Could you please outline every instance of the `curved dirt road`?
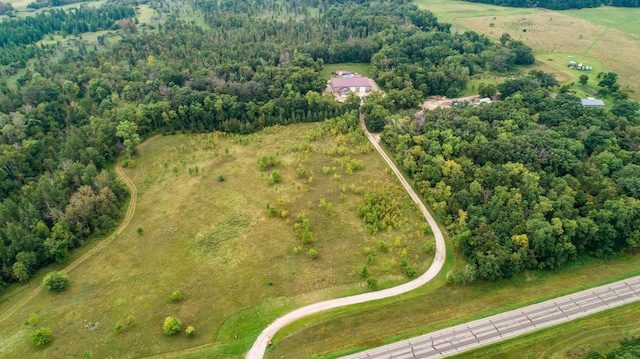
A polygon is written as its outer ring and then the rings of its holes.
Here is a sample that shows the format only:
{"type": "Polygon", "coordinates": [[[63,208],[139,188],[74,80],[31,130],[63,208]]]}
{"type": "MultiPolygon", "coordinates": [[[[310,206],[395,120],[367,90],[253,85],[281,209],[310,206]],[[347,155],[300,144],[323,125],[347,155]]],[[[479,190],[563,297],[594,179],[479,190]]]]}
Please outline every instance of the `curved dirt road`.
{"type": "MultiPolygon", "coordinates": [[[[135,185],[125,174],[121,166],[121,158],[118,158],[115,168],[116,172],[130,190],[130,201],[125,216],[120,224],[112,234],[107,238],[103,240],[60,271],[68,274],[70,272],[83,262],[113,241],[127,227],[133,216],[137,200],[137,189],[135,185]]],[[[0,324],[8,318],[42,291],[41,286],[37,286],[23,298],[12,306],[10,309],[0,315],[0,324]]]]}
{"type": "Polygon", "coordinates": [[[369,140],[391,168],[420,210],[429,224],[435,237],[436,247],[435,257],[431,266],[424,274],[412,281],[395,287],[379,291],[325,301],[306,306],[293,311],[277,319],[260,334],[247,354],[246,359],[262,359],[270,339],[281,329],[287,325],[306,316],[330,309],[370,301],[386,298],[398,295],[414,290],[430,281],[439,273],[445,262],[446,246],[442,233],[436,222],[415,192],[377,142],[377,138],[366,129],[362,115],[360,115],[360,122],[369,140]]]}

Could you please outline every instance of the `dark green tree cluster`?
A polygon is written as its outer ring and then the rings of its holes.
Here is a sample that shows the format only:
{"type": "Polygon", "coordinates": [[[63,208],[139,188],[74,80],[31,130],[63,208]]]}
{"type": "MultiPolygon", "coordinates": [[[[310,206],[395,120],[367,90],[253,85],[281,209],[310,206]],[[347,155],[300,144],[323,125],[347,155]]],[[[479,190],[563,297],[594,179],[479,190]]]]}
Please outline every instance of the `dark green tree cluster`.
{"type": "Polygon", "coordinates": [[[567,93],[552,97],[544,84],[553,83],[552,76],[535,72],[529,76],[501,84],[501,92],[510,94],[505,101],[478,106],[464,105],[428,112],[424,120],[411,122],[403,126],[389,126],[381,139],[396,154],[396,159],[413,180],[416,187],[451,230],[456,244],[468,259],[478,277],[485,279],[505,278],[527,269],[540,268],[558,268],[582,253],[602,257],[625,249],[640,247],[640,123],[639,106],[626,105],[619,112],[583,108],[578,98],[567,93]]]}
{"type": "Polygon", "coordinates": [[[118,20],[136,15],[133,7],[124,5],[108,5],[102,8],[84,7],[68,11],[60,10],[49,10],[24,18],[7,20],[0,22],[0,47],[9,47],[19,45],[32,44],[42,39],[45,35],[54,33],[69,34],[77,34],[90,31],[94,32],[100,30],[109,29],[118,20]]]}
{"type": "Polygon", "coordinates": [[[76,3],[83,1],[84,0],[37,0],[33,2],[28,4],[27,7],[33,9],[38,9],[48,7],[53,7],[66,5],[76,3]]]}
{"type": "Polygon", "coordinates": [[[497,5],[515,7],[523,7],[528,8],[537,7],[558,10],[589,8],[599,7],[604,5],[622,7],[640,7],[640,0],[468,0],[466,1],[497,5]]]}

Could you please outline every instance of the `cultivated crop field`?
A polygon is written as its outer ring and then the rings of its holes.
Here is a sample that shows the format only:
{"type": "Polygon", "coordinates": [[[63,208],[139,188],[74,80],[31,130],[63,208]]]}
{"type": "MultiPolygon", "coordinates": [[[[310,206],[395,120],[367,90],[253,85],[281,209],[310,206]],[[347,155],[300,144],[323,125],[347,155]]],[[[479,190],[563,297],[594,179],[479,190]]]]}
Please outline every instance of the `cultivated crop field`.
{"type": "MultiPolygon", "coordinates": [[[[551,54],[564,54],[576,57],[584,56],[598,60],[604,65],[606,71],[617,72],[622,86],[635,92],[630,94],[637,99],[640,95],[640,64],[637,60],[640,56],[640,8],[601,8],[561,11],[542,9],[511,8],[459,1],[445,0],[417,0],[416,4],[431,11],[442,21],[453,23],[452,31],[464,31],[468,29],[484,34],[496,40],[506,31],[514,39],[523,41],[534,49],[537,60],[545,63],[551,54]]],[[[598,74],[593,70],[589,77],[593,78],[598,74]]],[[[570,59],[566,57],[565,67],[570,59]]]]}
{"type": "Polygon", "coordinates": [[[371,290],[366,283],[361,269],[367,265],[368,276],[377,278],[379,287],[391,286],[408,280],[400,264],[405,261],[419,272],[425,271],[433,257],[424,247],[434,240],[424,235],[426,223],[356,124],[351,132],[335,124],[327,123],[268,128],[259,133],[245,136],[217,133],[155,137],[140,145],[135,166],[125,171],[138,187],[137,212],[126,230],[103,250],[69,273],[69,287],[60,294],[41,293],[2,324],[0,331],[0,356],[63,358],[89,356],[93,358],[144,357],[203,346],[209,357],[239,355],[245,352],[263,327],[280,315],[296,307],[322,300],[371,290]],[[372,193],[392,204],[388,220],[393,226],[373,234],[358,215],[358,208],[372,193]],[[43,348],[34,348],[29,339],[30,332],[39,327],[51,328],[52,342],[43,348]],[[183,332],[171,337],[163,335],[162,322],[169,315],[180,318],[183,332]],[[183,331],[189,325],[195,326],[196,336],[187,338],[183,331]],[[171,300],[174,291],[180,291],[180,300],[171,300]]]}

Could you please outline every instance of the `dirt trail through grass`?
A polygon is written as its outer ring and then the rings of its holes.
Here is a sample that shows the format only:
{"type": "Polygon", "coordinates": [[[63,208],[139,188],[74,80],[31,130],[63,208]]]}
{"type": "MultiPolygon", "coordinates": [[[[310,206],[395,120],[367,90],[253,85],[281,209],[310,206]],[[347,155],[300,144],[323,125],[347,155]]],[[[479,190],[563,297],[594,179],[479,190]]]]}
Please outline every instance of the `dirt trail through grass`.
{"type": "MultiPolygon", "coordinates": [[[[118,175],[123,181],[130,191],[130,201],[125,216],[120,224],[110,236],[100,242],[84,254],[61,270],[63,273],[69,273],[79,265],[98,252],[113,241],[121,233],[126,229],[135,212],[137,197],[137,189],[134,183],[127,177],[122,168],[121,163],[121,158],[119,158],[114,169],[118,175]]],[[[42,287],[38,286],[16,303],[8,310],[0,315],[0,324],[8,318],[14,314],[42,291],[42,287]]]]}
{"type": "Polygon", "coordinates": [[[583,55],[587,55],[592,48],[596,45],[611,28],[612,27],[608,27],[587,47],[583,53],[583,55]]]}

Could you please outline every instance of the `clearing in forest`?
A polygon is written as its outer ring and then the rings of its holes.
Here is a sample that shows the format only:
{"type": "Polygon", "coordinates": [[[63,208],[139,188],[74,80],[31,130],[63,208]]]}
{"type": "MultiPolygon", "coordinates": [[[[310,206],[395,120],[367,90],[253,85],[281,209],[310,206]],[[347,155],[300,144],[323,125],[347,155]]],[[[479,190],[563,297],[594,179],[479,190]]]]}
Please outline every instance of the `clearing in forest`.
{"type": "Polygon", "coordinates": [[[89,356],[99,358],[142,357],[205,345],[211,357],[243,354],[247,350],[261,329],[281,314],[299,306],[327,299],[371,290],[365,278],[376,278],[378,287],[386,287],[410,280],[407,275],[417,275],[431,264],[433,239],[425,234],[428,227],[411,200],[362,133],[354,114],[339,121],[268,128],[258,133],[244,136],[219,133],[154,137],[140,145],[135,166],[125,171],[138,187],[138,201],[135,215],[127,229],[106,248],[69,273],[70,281],[66,290],[60,294],[41,293],[7,320],[0,330],[0,356],[63,358],[89,356]],[[30,332],[39,327],[51,328],[52,342],[42,348],[34,348],[29,339],[30,332]],[[182,332],[172,337],[163,334],[163,320],[172,315],[183,321],[182,332]],[[191,324],[197,335],[188,338],[183,331],[191,324]],[[173,291],[180,291],[179,300],[171,300],[173,291]]]}

